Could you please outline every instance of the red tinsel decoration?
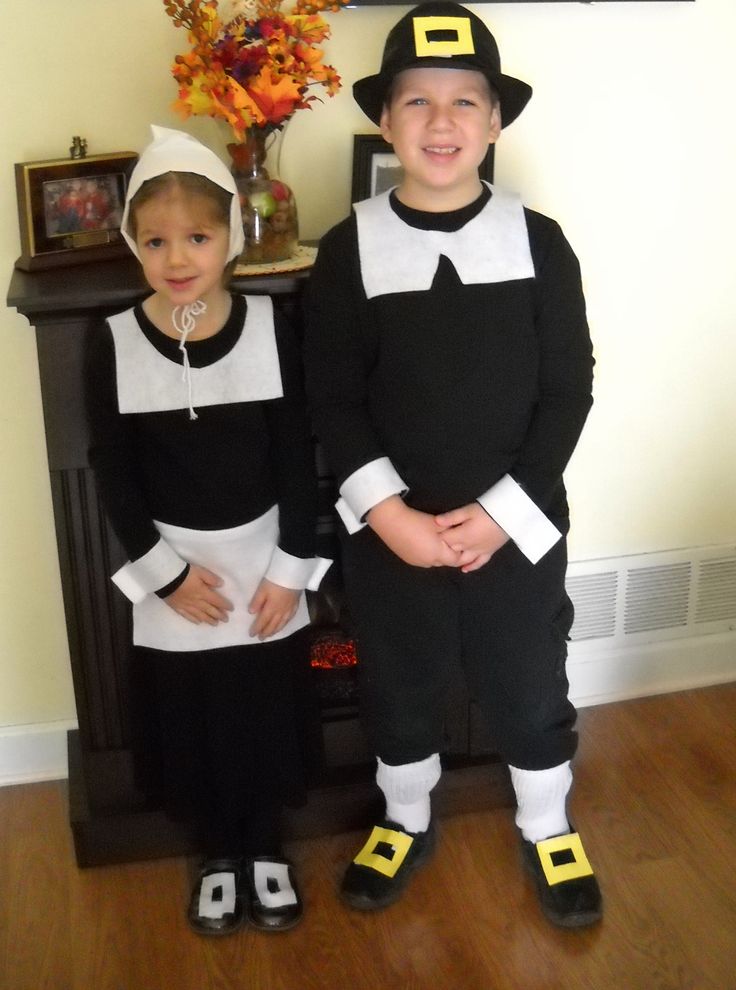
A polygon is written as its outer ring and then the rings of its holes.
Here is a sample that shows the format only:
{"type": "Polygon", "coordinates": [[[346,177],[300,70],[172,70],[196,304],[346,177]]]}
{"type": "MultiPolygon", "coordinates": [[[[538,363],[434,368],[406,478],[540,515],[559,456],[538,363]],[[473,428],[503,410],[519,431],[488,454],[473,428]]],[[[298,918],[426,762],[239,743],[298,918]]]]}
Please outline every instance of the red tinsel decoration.
{"type": "Polygon", "coordinates": [[[355,666],[358,662],[356,653],[354,640],[342,638],[335,636],[322,636],[312,644],[310,652],[310,662],[312,667],[323,669],[330,669],[355,666]]]}

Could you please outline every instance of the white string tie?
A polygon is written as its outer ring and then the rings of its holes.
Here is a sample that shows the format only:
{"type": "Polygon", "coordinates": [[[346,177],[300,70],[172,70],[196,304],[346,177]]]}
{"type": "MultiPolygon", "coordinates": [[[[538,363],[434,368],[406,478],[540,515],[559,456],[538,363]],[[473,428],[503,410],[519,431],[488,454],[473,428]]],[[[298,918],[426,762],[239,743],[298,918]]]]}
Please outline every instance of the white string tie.
{"type": "Polygon", "coordinates": [[[180,307],[175,307],[172,312],[172,323],[174,328],[181,337],[179,349],[182,353],[183,368],[182,375],[182,380],[187,386],[188,404],[190,420],[196,420],[198,417],[193,407],[193,402],[191,370],[186,344],[187,337],[194,331],[197,317],[206,311],[207,305],[202,300],[198,300],[193,303],[180,307]],[[177,315],[181,309],[180,325],[177,321],[177,315]]]}

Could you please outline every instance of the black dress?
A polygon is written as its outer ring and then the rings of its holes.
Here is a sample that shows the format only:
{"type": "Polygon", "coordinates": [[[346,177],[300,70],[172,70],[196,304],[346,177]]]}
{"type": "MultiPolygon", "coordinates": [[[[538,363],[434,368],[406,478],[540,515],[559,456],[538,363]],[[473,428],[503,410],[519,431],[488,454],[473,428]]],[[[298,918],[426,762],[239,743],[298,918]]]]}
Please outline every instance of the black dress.
{"type": "MultiPolygon", "coordinates": [[[[246,527],[278,509],[277,547],[284,560],[304,566],[314,556],[316,500],[313,451],[304,404],[299,354],[290,328],[266,308],[266,323],[247,322],[248,309],[264,312],[264,301],[233,295],[230,318],[214,337],[186,344],[194,385],[191,396],[197,419],[191,418],[185,386],[167,401],[166,386],[150,379],[150,367],[176,366],[177,382],[183,365],[179,343],[156,330],[139,307],[119,317],[140,354],[150,347],[146,387],[139,386],[108,323],[94,332],[87,352],[87,406],[92,438],[89,458],[113,526],[134,568],[157,552],[164,543],[156,523],[211,534],[246,527]],[[268,372],[276,385],[262,388],[264,358],[257,340],[275,342],[268,372]],[[253,363],[253,373],[233,377],[231,364],[236,354],[253,363]],[[210,391],[199,387],[198,369],[209,369],[210,391]],[[211,392],[222,383],[223,399],[211,392]]],[[[229,824],[246,818],[264,805],[300,804],[305,794],[302,728],[307,707],[308,664],[303,605],[293,633],[266,643],[234,641],[208,648],[152,648],[145,640],[134,646],[131,664],[131,723],[138,781],[148,795],[174,818],[229,824]]],[[[185,557],[153,592],[168,594],[186,576],[185,557]]],[[[145,599],[173,613],[149,593],[145,599]]]]}

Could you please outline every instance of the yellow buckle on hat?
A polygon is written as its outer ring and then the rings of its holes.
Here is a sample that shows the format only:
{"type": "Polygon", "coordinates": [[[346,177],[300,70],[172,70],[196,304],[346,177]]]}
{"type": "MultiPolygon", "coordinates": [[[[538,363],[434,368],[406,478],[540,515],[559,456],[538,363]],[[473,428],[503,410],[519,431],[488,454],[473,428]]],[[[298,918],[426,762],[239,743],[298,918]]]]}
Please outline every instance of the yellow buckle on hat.
{"type": "Polygon", "coordinates": [[[355,858],[354,863],[374,870],[392,879],[404,861],[414,839],[405,833],[381,827],[375,826],[372,831],[367,842],[355,858]],[[374,852],[379,843],[384,843],[392,847],[394,855],[390,858],[374,852]]]}
{"type": "Polygon", "coordinates": [[[430,16],[413,18],[415,46],[416,56],[421,57],[431,56],[438,57],[449,57],[467,54],[476,54],[473,39],[470,19],[466,17],[446,16],[430,16]],[[454,31],[456,35],[456,40],[431,40],[428,36],[431,31],[454,31]]]}
{"type": "Polygon", "coordinates": [[[583,849],[580,837],[576,832],[558,836],[541,841],[536,846],[542,867],[549,886],[553,886],[559,883],[593,874],[593,870],[583,849]],[[573,858],[570,862],[556,864],[553,859],[553,854],[565,851],[571,853],[573,858]]]}

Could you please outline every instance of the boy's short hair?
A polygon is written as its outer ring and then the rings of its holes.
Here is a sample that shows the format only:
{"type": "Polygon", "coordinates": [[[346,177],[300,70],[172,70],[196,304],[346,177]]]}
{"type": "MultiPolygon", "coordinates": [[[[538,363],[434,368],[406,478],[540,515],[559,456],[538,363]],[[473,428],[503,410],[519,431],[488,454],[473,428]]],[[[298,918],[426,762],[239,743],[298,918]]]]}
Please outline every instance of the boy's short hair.
{"type": "Polygon", "coordinates": [[[498,94],[502,126],[507,126],[521,113],[532,94],[532,89],[527,83],[502,73],[498,49],[494,37],[483,21],[467,8],[448,0],[422,3],[399,20],[387,37],[379,73],[356,81],[353,87],[353,95],[359,106],[374,123],[379,124],[383,107],[390,98],[390,89],[398,73],[410,68],[429,67],[479,70],[488,81],[492,91],[498,94]]]}

